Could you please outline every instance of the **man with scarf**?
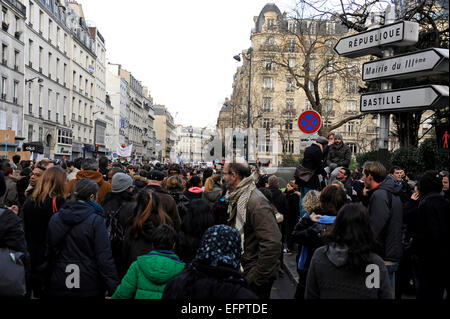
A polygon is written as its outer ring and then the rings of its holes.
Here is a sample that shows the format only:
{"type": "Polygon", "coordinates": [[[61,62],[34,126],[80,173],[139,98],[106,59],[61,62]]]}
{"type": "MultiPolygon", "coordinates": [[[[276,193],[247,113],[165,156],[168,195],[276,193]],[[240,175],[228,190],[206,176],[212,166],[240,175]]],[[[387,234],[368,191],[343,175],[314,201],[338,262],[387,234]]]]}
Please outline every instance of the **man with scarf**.
{"type": "Polygon", "coordinates": [[[275,278],[279,270],[280,264],[279,259],[281,251],[281,233],[278,227],[274,212],[269,202],[266,198],[256,187],[255,181],[258,177],[258,173],[251,174],[248,164],[244,161],[235,161],[231,163],[226,163],[223,172],[228,191],[226,197],[229,203],[228,209],[229,221],[230,225],[235,228],[240,232],[243,246],[243,252],[241,263],[245,277],[251,288],[259,298],[269,299],[271,290],[275,278]]]}
{"type": "Polygon", "coordinates": [[[326,166],[325,171],[330,174],[330,179],[329,183],[331,184],[336,180],[338,172],[343,168],[348,168],[350,164],[351,160],[351,151],[348,145],[344,144],[341,133],[337,133],[334,137],[334,143],[329,147],[328,154],[326,160],[326,166]]]}

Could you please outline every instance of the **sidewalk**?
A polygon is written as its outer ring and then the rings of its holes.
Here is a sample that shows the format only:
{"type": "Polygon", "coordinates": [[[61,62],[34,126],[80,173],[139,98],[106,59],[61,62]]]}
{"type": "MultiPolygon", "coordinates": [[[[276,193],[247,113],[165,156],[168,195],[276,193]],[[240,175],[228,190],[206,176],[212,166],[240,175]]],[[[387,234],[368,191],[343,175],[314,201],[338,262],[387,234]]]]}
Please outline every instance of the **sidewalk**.
{"type": "Polygon", "coordinates": [[[294,252],[290,253],[284,253],[283,260],[283,266],[282,264],[283,269],[287,274],[291,281],[296,285],[298,284],[298,276],[297,269],[296,254],[297,253],[294,252]]]}

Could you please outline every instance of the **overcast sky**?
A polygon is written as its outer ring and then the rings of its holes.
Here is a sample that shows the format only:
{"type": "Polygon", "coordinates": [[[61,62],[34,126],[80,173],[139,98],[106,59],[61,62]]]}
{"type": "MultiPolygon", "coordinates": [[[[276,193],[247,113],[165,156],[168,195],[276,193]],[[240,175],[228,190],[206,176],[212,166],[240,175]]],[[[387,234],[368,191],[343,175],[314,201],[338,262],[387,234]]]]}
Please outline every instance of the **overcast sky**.
{"type": "MultiPolygon", "coordinates": [[[[155,104],[165,104],[174,117],[178,113],[175,119],[176,124],[190,125],[201,127],[209,125],[215,125],[219,111],[226,97],[231,96],[233,75],[240,63],[232,57],[250,46],[250,38],[251,30],[254,26],[253,17],[258,16],[264,5],[271,0],[174,0],[170,1],[158,0],[77,0],[82,4],[86,20],[93,21],[106,40],[107,57],[111,63],[119,63],[145,85],[149,88],[155,104]]],[[[280,10],[290,12],[292,0],[281,0],[276,3],[280,10]]]]}

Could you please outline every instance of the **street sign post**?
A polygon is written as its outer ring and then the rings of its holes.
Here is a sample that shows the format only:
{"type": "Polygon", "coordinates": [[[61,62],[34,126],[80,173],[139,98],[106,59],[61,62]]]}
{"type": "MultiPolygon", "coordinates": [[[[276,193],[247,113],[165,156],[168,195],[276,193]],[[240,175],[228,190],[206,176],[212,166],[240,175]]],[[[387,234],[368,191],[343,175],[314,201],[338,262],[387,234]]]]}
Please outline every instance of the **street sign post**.
{"type": "Polygon", "coordinates": [[[303,133],[308,134],[313,134],[320,130],[322,122],[320,114],[318,112],[311,110],[307,111],[306,111],[301,114],[298,120],[298,124],[299,128],[303,133]]]}
{"type": "Polygon", "coordinates": [[[441,85],[428,85],[424,86],[414,87],[387,91],[385,92],[374,92],[361,95],[360,112],[367,112],[376,113],[379,112],[390,112],[411,111],[423,109],[434,109],[448,106],[449,100],[449,87],[441,85]]]}
{"type": "Polygon", "coordinates": [[[416,76],[423,76],[442,73],[448,73],[449,67],[449,49],[433,48],[401,55],[390,58],[367,62],[363,64],[362,75],[362,81],[372,81],[384,79],[391,79],[410,78],[416,76]]]}
{"type": "Polygon", "coordinates": [[[351,58],[359,57],[371,54],[380,54],[383,50],[383,46],[407,46],[418,42],[419,26],[417,23],[409,21],[401,21],[383,26],[382,27],[366,31],[342,38],[338,41],[334,48],[334,50],[338,55],[351,58]]]}

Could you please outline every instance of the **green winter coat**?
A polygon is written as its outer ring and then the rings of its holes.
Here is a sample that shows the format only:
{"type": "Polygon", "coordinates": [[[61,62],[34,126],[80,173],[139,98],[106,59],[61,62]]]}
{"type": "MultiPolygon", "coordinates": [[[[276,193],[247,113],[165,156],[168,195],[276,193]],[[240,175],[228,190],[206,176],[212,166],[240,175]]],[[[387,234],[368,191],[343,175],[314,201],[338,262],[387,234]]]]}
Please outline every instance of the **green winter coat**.
{"type": "Polygon", "coordinates": [[[179,274],[184,269],[185,265],[174,252],[164,251],[153,251],[147,255],[140,256],[130,267],[127,273],[111,298],[114,299],[161,299],[166,283],[179,274]]]}

